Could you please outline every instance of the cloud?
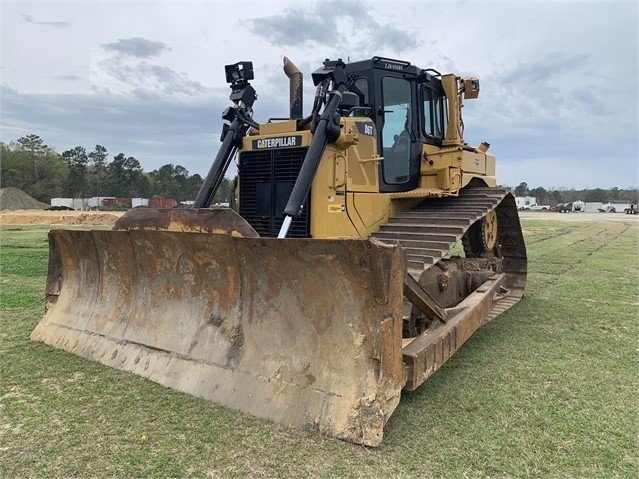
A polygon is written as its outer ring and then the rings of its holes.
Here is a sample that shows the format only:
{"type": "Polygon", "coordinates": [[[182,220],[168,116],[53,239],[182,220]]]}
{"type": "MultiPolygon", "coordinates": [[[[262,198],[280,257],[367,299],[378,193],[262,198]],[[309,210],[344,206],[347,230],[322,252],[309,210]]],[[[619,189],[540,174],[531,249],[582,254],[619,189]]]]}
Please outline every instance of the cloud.
{"type": "Polygon", "coordinates": [[[309,111],[314,92],[310,75],[326,57],[357,61],[375,55],[406,59],[419,66],[480,77],[482,90],[479,100],[464,102],[465,138],[473,146],[486,139],[497,158],[498,182],[510,184],[592,186],[637,184],[637,2],[616,3],[614,9],[604,2],[513,3],[469,1],[456,5],[465,15],[451,15],[448,4],[399,1],[305,2],[235,2],[235,10],[216,2],[123,2],[31,2],[8,2],[3,12],[2,82],[14,90],[2,97],[1,133],[8,141],[29,133],[39,134],[60,152],[78,144],[88,147],[97,142],[142,160],[148,170],[169,162],[182,164],[194,172],[205,174],[219,142],[220,114],[229,104],[229,88],[224,82],[223,65],[242,60],[254,60],[257,78],[251,82],[259,94],[254,113],[257,121],[286,116],[288,109],[288,80],[282,73],[281,56],[289,56],[305,74],[305,112],[309,111]],[[71,22],[62,30],[40,20],[71,22]],[[233,13],[239,9],[247,13],[240,19],[233,13]],[[50,96],[62,91],[71,95],[50,96]],[[93,94],[77,95],[84,90],[93,94]]]}
{"type": "Polygon", "coordinates": [[[125,90],[134,95],[147,97],[156,94],[181,94],[191,96],[203,93],[205,89],[201,83],[190,79],[186,73],[179,73],[167,66],[148,62],[148,59],[157,56],[164,51],[172,50],[164,42],[154,41],[138,37],[133,38],[120,39],[116,42],[102,44],[104,50],[117,53],[116,55],[108,57],[98,62],[99,67],[110,77],[125,86],[125,90]]]}
{"type": "Polygon", "coordinates": [[[101,46],[107,50],[116,52],[120,54],[140,58],[150,58],[159,55],[162,51],[170,49],[165,43],[146,39],[138,37],[133,37],[135,38],[120,39],[116,42],[104,44],[101,46]]]}
{"type": "Polygon", "coordinates": [[[381,44],[399,53],[418,46],[417,35],[413,32],[398,28],[390,24],[381,24],[371,15],[369,6],[363,2],[318,2],[308,9],[301,8],[288,8],[283,10],[281,14],[258,18],[249,21],[249,28],[252,33],[265,39],[274,46],[322,46],[340,49],[340,45],[356,44],[358,50],[369,50],[381,44]]]}
{"type": "Polygon", "coordinates": [[[109,94],[65,95],[24,95],[5,85],[0,87],[0,94],[3,100],[3,111],[0,128],[0,139],[6,142],[13,141],[22,136],[32,133],[39,135],[59,153],[79,145],[91,150],[95,144],[105,145],[111,156],[119,152],[133,156],[141,162],[145,170],[150,171],[168,163],[181,164],[192,173],[206,174],[218,148],[222,122],[220,116],[227,104],[228,99],[204,96],[188,101],[170,96],[155,95],[143,96],[109,94]]]}
{"type": "Polygon", "coordinates": [[[310,15],[302,9],[285,9],[282,14],[256,19],[250,22],[253,33],[266,39],[273,45],[288,46],[293,46],[302,43],[327,44],[327,29],[334,29],[335,25],[334,21],[327,21],[323,18],[310,15]]]}
{"type": "Polygon", "coordinates": [[[200,83],[190,79],[186,73],[179,73],[168,67],[143,61],[131,64],[118,57],[112,57],[101,61],[99,64],[106,73],[114,79],[124,84],[134,92],[142,93],[175,94],[182,94],[191,96],[200,94],[206,91],[205,87],[200,83]]]}
{"type": "Polygon", "coordinates": [[[352,24],[352,34],[357,36],[357,32],[361,32],[366,36],[357,44],[357,49],[367,51],[372,51],[378,49],[380,45],[399,53],[419,46],[418,34],[410,29],[404,28],[397,28],[389,22],[383,24],[378,22],[371,13],[371,6],[363,2],[330,2],[328,3],[319,3],[316,8],[321,8],[322,4],[327,7],[323,10],[328,14],[334,17],[334,12],[338,12],[351,20],[352,24]]]}
{"type": "Polygon", "coordinates": [[[70,24],[69,22],[53,21],[46,21],[41,22],[34,22],[41,25],[48,26],[56,28],[65,28],[69,26],[70,24]]]}
{"type": "Polygon", "coordinates": [[[20,18],[23,22],[36,24],[60,29],[69,27],[71,23],[60,21],[35,21],[33,16],[28,14],[23,13],[20,14],[20,18]]]}
{"type": "Polygon", "coordinates": [[[87,79],[79,75],[67,74],[61,74],[59,75],[51,75],[47,78],[51,80],[64,81],[84,81],[87,79]]]}

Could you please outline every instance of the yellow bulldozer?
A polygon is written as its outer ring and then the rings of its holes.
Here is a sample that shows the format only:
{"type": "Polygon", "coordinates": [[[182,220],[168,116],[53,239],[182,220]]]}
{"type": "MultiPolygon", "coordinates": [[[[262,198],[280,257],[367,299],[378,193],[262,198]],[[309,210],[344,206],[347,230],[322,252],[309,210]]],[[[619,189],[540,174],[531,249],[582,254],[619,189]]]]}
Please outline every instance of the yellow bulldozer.
{"type": "Polygon", "coordinates": [[[494,156],[487,153],[487,142],[473,148],[463,140],[462,102],[479,96],[479,80],[419,68],[405,61],[378,57],[359,62],[327,61],[311,75],[316,89],[311,114],[303,116],[301,72],[285,57],[283,66],[290,82],[290,115],[258,124],[252,117],[257,94],[249,82],[255,77],[251,61],[225,66],[232,104],[223,114],[222,144],[192,208],[134,208],[119,219],[112,231],[51,230],[49,237],[50,250],[45,315],[30,338],[119,369],[136,373],[159,383],[264,418],[370,446],[380,445],[385,425],[398,404],[402,389],[415,390],[481,326],[517,302],[523,296],[527,267],[526,251],[514,196],[496,185],[494,156]],[[238,163],[233,209],[210,206],[233,158],[238,163]]]}

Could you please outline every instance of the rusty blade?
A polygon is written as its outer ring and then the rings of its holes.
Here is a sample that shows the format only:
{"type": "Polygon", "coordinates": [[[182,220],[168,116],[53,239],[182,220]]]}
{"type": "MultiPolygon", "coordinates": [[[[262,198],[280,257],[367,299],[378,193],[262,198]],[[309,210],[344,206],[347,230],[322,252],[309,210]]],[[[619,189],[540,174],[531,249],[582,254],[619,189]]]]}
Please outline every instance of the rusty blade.
{"type": "Polygon", "coordinates": [[[400,248],[361,240],[280,240],[264,238],[239,238],[228,235],[158,231],[81,231],[55,230],[50,232],[50,266],[47,287],[47,311],[31,338],[122,370],[134,372],[170,387],[287,425],[316,429],[325,434],[367,445],[380,445],[384,425],[398,403],[407,376],[402,363],[402,298],[405,259],[400,248]]]}
{"type": "Polygon", "coordinates": [[[113,230],[117,231],[140,230],[161,230],[208,233],[226,234],[239,237],[255,237],[259,236],[246,220],[231,209],[222,207],[201,209],[191,208],[147,208],[143,207],[130,209],[115,223],[113,230]]]}

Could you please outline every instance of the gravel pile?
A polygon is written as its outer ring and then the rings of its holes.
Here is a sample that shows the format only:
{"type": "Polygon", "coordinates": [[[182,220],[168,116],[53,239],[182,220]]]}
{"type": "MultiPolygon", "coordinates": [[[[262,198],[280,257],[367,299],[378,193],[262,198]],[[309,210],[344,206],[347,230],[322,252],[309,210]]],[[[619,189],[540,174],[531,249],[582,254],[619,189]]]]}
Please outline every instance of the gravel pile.
{"type": "Polygon", "coordinates": [[[32,209],[43,210],[51,205],[49,205],[41,202],[35,199],[20,189],[12,187],[0,188],[0,210],[17,210],[32,209]]]}

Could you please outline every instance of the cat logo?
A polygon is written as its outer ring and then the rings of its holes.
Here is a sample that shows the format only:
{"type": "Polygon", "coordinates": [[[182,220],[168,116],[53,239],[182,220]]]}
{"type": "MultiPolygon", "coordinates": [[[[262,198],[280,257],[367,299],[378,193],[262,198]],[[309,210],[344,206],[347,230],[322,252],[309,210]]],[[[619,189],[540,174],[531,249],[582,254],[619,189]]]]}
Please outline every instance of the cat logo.
{"type": "Polygon", "coordinates": [[[296,147],[301,146],[302,142],[302,136],[286,136],[280,137],[268,138],[253,140],[253,149],[264,149],[279,148],[296,147]]]}

